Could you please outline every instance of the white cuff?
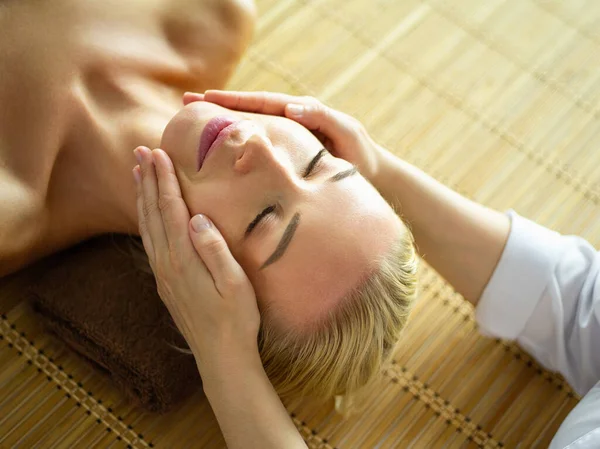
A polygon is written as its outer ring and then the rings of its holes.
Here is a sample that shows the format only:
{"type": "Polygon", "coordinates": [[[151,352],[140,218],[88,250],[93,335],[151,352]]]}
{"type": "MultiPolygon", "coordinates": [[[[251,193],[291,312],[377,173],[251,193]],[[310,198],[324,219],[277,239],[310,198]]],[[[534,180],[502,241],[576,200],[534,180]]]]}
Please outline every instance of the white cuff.
{"type": "Polygon", "coordinates": [[[506,245],[496,268],[479,301],[475,315],[482,334],[500,338],[514,340],[521,334],[552,276],[560,248],[561,239],[559,234],[520,216],[511,209],[507,214],[511,220],[511,229],[506,245]]]}

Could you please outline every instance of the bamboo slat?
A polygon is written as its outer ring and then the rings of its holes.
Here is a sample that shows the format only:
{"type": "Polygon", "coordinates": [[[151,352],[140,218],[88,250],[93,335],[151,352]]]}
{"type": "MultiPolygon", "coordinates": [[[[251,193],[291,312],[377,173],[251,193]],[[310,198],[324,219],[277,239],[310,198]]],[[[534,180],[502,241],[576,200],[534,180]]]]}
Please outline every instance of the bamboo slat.
{"type": "MultiPolygon", "coordinates": [[[[600,4],[592,1],[528,0],[402,0],[258,0],[259,18],[255,40],[229,85],[232,89],[282,91],[300,95],[313,95],[361,120],[378,142],[468,197],[500,210],[511,209],[560,232],[580,235],[600,245],[600,131],[600,69],[596,63],[600,50],[600,4]]],[[[422,264],[420,298],[392,364],[385,367],[379,387],[362,414],[345,419],[335,413],[333,404],[321,408],[301,398],[285,404],[294,422],[311,448],[458,448],[545,447],[578,399],[562,377],[544,370],[514,344],[479,336],[471,307],[427,265],[422,264]]],[[[25,271],[0,282],[0,447],[67,448],[73,447],[122,448],[222,448],[225,444],[209,405],[199,392],[167,415],[155,415],[133,407],[108,380],[41,328],[22,296],[23,286],[32,281],[25,271]]]]}

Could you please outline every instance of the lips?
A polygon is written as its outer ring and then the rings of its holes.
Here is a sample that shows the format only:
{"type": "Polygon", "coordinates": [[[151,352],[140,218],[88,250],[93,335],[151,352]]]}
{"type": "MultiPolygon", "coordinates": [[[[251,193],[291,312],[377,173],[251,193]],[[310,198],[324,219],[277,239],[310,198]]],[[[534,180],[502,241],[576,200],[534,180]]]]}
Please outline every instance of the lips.
{"type": "Polygon", "coordinates": [[[221,135],[223,130],[240,120],[234,119],[230,117],[215,117],[207,123],[202,132],[200,139],[198,151],[198,162],[197,169],[200,170],[209,152],[216,147],[215,142],[223,139],[218,139],[221,135]]]}

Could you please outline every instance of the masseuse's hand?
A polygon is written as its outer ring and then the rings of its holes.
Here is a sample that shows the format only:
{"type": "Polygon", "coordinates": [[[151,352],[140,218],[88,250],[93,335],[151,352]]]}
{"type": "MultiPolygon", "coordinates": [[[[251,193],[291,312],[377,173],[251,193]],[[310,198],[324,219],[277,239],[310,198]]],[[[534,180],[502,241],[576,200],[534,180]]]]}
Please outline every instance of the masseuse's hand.
{"type": "Polygon", "coordinates": [[[171,160],[165,152],[159,149],[152,151],[145,147],[140,147],[134,150],[140,164],[133,169],[137,187],[137,208],[139,220],[139,229],[150,264],[156,278],[158,292],[195,356],[202,376],[210,375],[216,363],[228,363],[232,360],[239,364],[239,357],[258,357],[257,340],[260,318],[253,287],[241,267],[232,256],[221,234],[206,216],[198,215],[191,219],[186,205],[182,197],[178,181],[171,160]]]}
{"type": "Polygon", "coordinates": [[[314,133],[322,142],[327,150],[337,157],[342,158],[358,166],[362,175],[373,182],[378,171],[382,154],[385,150],[373,141],[362,124],[356,119],[344,113],[331,108],[312,97],[300,97],[280,93],[260,92],[243,92],[208,90],[204,94],[190,93],[184,94],[183,100],[186,105],[195,101],[207,101],[230,109],[263,114],[284,116],[301,124],[314,133]]]}
{"type": "Polygon", "coordinates": [[[139,163],[133,171],[137,186],[137,206],[140,232],[157,284],[159,294],[194,353],[202,379],[204,391],[215,413],[228,447],[232,449],[252,449],[307,448],[265,373],[258,353],[257,340],[260,318],[254,291],[246,275],[231,254],[222,236],[206,217],[196,216],[190,220],[188,209],[183,200],[172,162],[164,151],[140,147],[135,150],[139,163]]]}

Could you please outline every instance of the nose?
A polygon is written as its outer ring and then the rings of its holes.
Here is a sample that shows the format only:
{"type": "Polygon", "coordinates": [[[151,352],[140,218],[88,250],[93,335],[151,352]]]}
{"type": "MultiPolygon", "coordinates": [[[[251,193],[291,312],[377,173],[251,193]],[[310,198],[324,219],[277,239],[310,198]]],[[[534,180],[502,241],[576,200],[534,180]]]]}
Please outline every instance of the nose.
{"type": "Polygon", "coordinates": [[[241,148],[234,166],[234,170],[241,175],[253,173],[260,173],[262,177],[291,185],[298,185],[298,180],[293,165],[289,158],[285,155],[281,149],[277,149],[266,136],[258,134],[253,134],[245,143],[241,148]]]}

